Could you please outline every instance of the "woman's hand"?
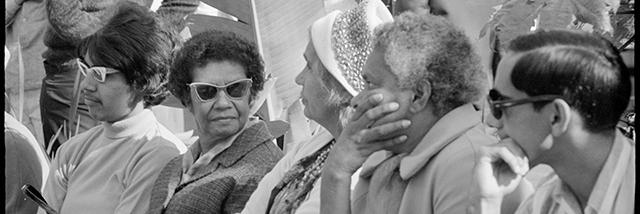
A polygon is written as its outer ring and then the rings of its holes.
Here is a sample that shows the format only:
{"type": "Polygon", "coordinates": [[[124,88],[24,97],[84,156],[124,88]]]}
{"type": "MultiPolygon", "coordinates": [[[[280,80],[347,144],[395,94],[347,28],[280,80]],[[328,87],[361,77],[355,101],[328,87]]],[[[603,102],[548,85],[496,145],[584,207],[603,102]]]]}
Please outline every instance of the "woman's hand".
{"type": "Polygon", "coordinates": [[[411,125],[409,120],[399,119],[389,119],[385,117],[399,109],[399,104],[391,100],[393,100],[390,96],[384,97],[383,94],[374,91],[371,93],[362,93],[352,100],[352,106],[355,110],[349,122],[343,130],[329,156],[325,168],[327,170],[350,177],[364,162],[372,153],[404,142],[408,137],[404,135],[398,134],[398,131],[405,129],[411,125]]]}
{"type": "Polygon", "coordinates": [[[483,147],[479,159],[475,168],[475,178],[477,182],[477,190],[480,197],[480,209],[485,213],[490,210],[491,213],[496,213],[499,209],[504,196],[512,192],[517,188],[525,174],[528,172],[529,168],[528,160],[521,148],[510,138],[508,138],[495,145],[483,147]]]}

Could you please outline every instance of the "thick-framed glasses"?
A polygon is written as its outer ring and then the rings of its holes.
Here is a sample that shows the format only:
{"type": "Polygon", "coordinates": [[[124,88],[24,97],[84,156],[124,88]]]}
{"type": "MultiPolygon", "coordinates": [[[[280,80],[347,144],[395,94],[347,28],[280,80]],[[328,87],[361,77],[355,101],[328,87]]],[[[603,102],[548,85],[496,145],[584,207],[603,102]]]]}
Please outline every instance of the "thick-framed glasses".
{"type": "Polygon", "coordinates": [[[82,60],[78,60],[79,65],[80,67],[80,71],[85,77],[89,74],[91,76],[97,81],[103,84],[106,80],[106,76],[109,74],[121,72],[116,69],[106,67],[98,66],[88,67],[82,60]]]}
{"type": "Polygon", "coordinates": [[[240,99],[247,95],[252,84],[252,79],[241,79],[229,83],[225,85],[221,86],[209,83],[198,82],[194,82],[186,85],[190,86],[191,93],[195,93],[200,102],[207,102],[212,101],[217,97],[218,90],[222,90],[227,97],[231,99],[240,99]]]}
{"type": "Polygon", "coordinates": [[[503,96],[495,89],[491,89],[489,95],[487,98],[492,115],[497,119],[500,119],[503,114],[504,109],[515,106],[529,103],[544,102],[551,101],[555,99],[562,99],[562,96],[558,95],[541,95],[529,97],[521,99],[507,99],[503,96]]]}

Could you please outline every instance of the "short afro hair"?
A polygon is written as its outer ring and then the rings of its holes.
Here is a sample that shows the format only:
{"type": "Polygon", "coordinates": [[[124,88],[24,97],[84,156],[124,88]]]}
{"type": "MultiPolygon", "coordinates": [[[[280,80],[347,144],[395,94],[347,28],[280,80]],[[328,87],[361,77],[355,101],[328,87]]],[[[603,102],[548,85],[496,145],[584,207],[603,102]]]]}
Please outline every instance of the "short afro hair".
{"type": "Polygon", "coordinates": [[[193,76],[192,72],[199,67],[203,67],[212,62],[230,61],[241,65],[244,69],[248,78],[252,79],[252,85],[250,89],[250,100],[254,99],[258,92],[262,90],[265,82],[264,71],[264,64],[258,50],[254,44],[234,33],[225,31],[210,30],[198,34],[189,39],[177,53],[172,65],[169,77],[169,89],[181,102],[185,107],[191,104],[190,89],[187,85],[193,82],[193,76]]]}
{"type": "Polygon", "coordinates": [[[482,69],[480,59],[466,35],[452,23],[445,18],[426,13],[404,12],[391,23],[387,23],[377,28],[374,33],[374,47],[385,48],[384,58],[386,63],[397,77],[401,88],[410,89],[417,89],[423,87],[427,83],[431,85],[431,94],[429,99],[435,108],[434,113],[440,116],[461,105],[479,100],[488,90],[489,84],[487,74],[482,69]]]}

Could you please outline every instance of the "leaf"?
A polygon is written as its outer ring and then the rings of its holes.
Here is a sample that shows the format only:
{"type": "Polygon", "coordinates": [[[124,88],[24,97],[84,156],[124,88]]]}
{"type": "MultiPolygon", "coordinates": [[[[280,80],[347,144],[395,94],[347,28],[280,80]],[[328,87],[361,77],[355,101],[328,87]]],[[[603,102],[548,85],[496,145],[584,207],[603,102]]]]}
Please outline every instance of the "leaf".
{"type": "Polygon", "coordinates": [[[615,12],[619,6],[621,0],[569,0],[573,6],[573,11],[577,20],[581,22],[587,23],[593,25],[596,30],[603,31],[607,33],[613,34],[613,27],[612,27],[609,15],[610,12],[615,12]]]}
{"type": "Polygon", "coordinates": [[[542,0],[533,2],[529,2],[524,0],[513,0],[504,5],[503,7],[505,14],[501,16],[496,28],[498,38],[501,48],[508,44],[513,39],[518,36],[529,32],[534,23],[534,19],[537,17],[540,10],[549,0],[542,0]]]}
{"type": "Polygon", "coordinates": [[[25,71],[23,59],[22,54],[22,49],[21,44],[19,39],[18,38],[17,45],[18,69],[19,69],[19,93],[18,114],[18,118],[17,118],[19,122],[22,122],[22,118],[24,113],[24,95],[25,91],[24,87],[25,79],[25,71]]]}
{"type": "MultiPolygon", "coordinates": [[[[501,4],[494,7],[493,6],[494,11],[490,16],[488,22],[484,24],[479,33],[479,39],[484,37],[486,34],[488,29],[491,28],[495,27],[495,26],[498,21],[505,13],[503,10],[502,12],[502,8],[504,4],[501,4]]],[[[506,11],[509,8],[505,8],[506,11]]]]}
{"type": "MultiPolygon", "coordinates": [[[[77,116],[78,107],[80,99],[80,91],[81,73],[77,71],[76,76],[74,82],[73,89],[73,93],[72,95],[70,108],[68,112],[68,117],[70,129],[65,132],[67,138],[72,138],[70,137],[75,136],[70,133],[76,133],[77,130],[70,130],[75,126],[72,126],[76,119],[75,119],[78,115],[77,116]]],[[[78,63],[75,65],[78,65],[78,69],[82,69],[79,65],[79,60],[78,58],[78,63]]],[[[58,142],[63,143],[63,140],[58,142]]]]}
{"type": "Polygon", "coordinates": [[[566,0],[557,0],[553,1],[549,1],[546,7],[540,11],[540,27],[546,29],[567,29],[571,22],[573,18],[572,5],[570,1],[566,0]]]}

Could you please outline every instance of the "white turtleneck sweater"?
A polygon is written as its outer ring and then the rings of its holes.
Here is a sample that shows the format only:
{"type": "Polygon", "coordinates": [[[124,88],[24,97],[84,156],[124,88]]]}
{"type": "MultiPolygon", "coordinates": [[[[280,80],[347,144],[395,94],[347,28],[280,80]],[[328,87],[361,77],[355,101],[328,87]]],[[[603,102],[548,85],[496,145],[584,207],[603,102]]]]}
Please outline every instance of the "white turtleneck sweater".
{"type": "Polygon", "coordinates": [[[44,188],[44,196],[47,202],[60,213],[140,213],[146,212],[148,208],[152,186],[161,169],[173,158],[186,151],[186,146],[166,128],[158,122],[150,110],[146,109],[132,117],[113,123],[104,122],[99,126],[93,128],[72,138],[60,147],[56,158],[52,161],[49,176],[44,188]]]}

